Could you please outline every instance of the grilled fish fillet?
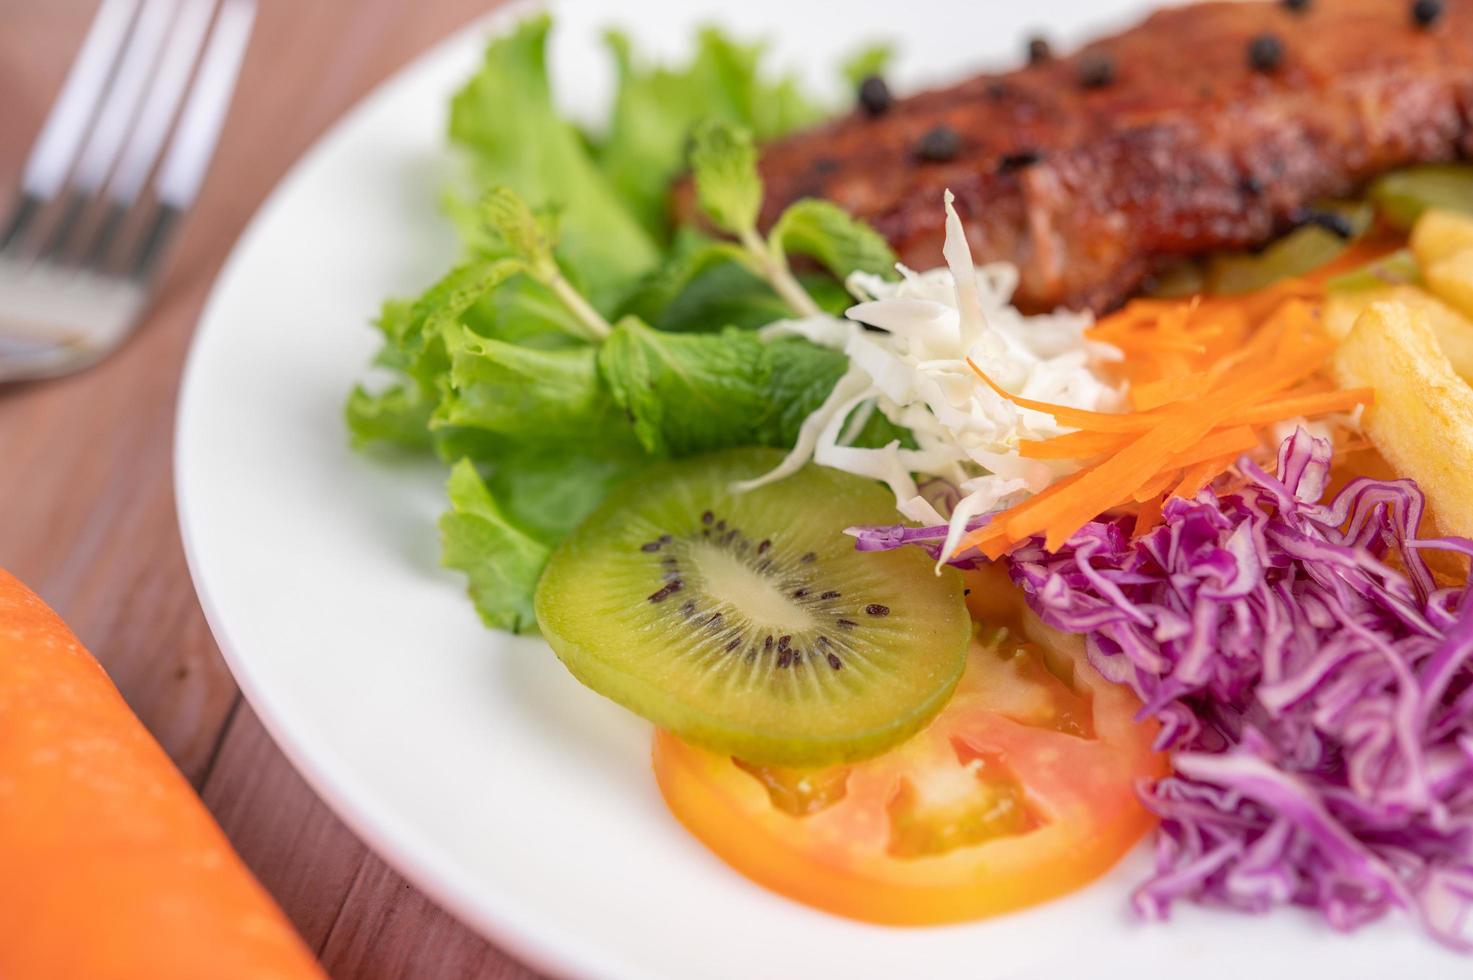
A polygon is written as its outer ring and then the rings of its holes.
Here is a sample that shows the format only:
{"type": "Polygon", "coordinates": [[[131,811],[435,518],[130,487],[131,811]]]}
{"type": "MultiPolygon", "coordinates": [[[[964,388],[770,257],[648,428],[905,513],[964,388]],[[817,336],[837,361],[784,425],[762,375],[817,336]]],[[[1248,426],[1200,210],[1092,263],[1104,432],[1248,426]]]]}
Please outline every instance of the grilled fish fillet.
{"type": "Polygon", "coordinates": [[[827,197],[869,222],[888,238],[904,262],[922,269],[939,265],[944,232],[942,189],[953,190],[977,261],[1009,260],[1022,270],[1017,304],[1033,312],[1062,306],[1103,312],[1117,305],[1175,259],[1212,250],[1255,247],[1286,231],[1303,207],[1320,198],[1348,194],[1378,172],[1418,162],[1444,161],[1473,156],[1473,0],[1448,0],[1431,26],[1417,24],[1409,0],[1313,0],[1302,13],[1276,2],[1216,2],[1159,11],[1130,31],[1096,42],[1074,55],[904,98],[876,117],[860,111],[765,147],[760,165],[766,186],[765,223],[801,196],[827,197]]]}

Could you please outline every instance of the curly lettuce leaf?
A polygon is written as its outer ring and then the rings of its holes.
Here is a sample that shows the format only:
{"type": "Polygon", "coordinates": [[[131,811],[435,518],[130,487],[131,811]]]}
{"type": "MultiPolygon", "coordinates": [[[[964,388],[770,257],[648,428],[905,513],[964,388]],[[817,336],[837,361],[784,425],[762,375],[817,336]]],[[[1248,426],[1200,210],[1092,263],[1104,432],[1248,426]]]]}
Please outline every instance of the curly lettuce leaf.
{"type": "Polygon", "coordinates": [[[559,113],[553,101],[546,65],[546,42],[552,20],[546,14],[525,19],[512,33],[491,43],[480,71],[452,99],[449,130],[452,140],[469,151],[475,176],[482,187],[504,185],[516,191],[536,208],[551,208],[559,214],[558,261],[598,309],[611,309],[629,283],[653,267],[660,256],[655,242],[596,163],[576,128],[559,113]]]}
{"type": "MultiPolygon", "coordinates": [[[[751,331],[730,328],[720,333],[674,334],[656,330],[630,317],[620,322],[599,353],[599,368],[616,402],[627,412],[641,446],[654,457],[683,456],[731,447],[755,445],[791,448],[804,419],[822,403],[849,365],[844,355],[797,338],[764,341],[751,331]]],[[[877,422],[866,431],[864,445],[881,444],[899,436],[898,431],[877,422]]]]}
{"type": "Polygon", "coordinates": [[[454,268],[411,303],[387,303],[377,324],[385,338],[385,348],[379,358],[379,364],[402,371],[428,391],[434,391],[449,364],[442,337],[443,328],[457,321],[498,285],[521,273],[523,264],[513,258],[475,261],[454,268]]]}
{"type": "Polygon", "coordinates": [[[451,508],[440,520],[443,565],[463,572],[468,577],[468,592],[484,622],[489,628],[528,633],[536,624],[531,598],[552,548],[515,526],[506,516],[469,459],[463,459],[453,467],[447,487],[451,508]]]}
{"type": "Polygon", "coordinates": [[[435,409],[435,403],[417,384],[397,383],[377,393],[371,393],[362,385],[355,385],[344,408],[353,448],[361,448],[374,444],[387,444],[410,450],[424,450],[432,448],[433,440],[429,427],[430,418],[435,409]]]}
{"type": "Polygon", "coordinates": [[[890,66],[894,58],[895,49],[893,44],[881,41],[871,43],[858,49],[845,59],[840,68],[841,74],[851,88],[857,88],[863,81],[871,76],[882,76],[890,66]]]}
{"type": "Polygon", "coordinates": [[[344,411],[355,448],[381,442],[412,449],[430,449],[435,441],[429,429],[451,361],[442,336],[446,326],[456,323],[498,286],[520,273],[521,265],[514,260],[481,260],[456,267],[413,301],[393,300],[385,302],[375,324],[385,340],[374,362],[401,378],[376,394],[359,384],[351,392],[344,411]]]}
{"type": "Polygon", "coordinates": [[[451,508],[439,519],[443,565],[466,574],[469,594],[483,622],[490,628],[525,634],[536,629],[533,601],[538,580],[554,547],[604,499],[613,486],[636,472],[644,460],[639,450],[604,446],[579,448],[555,444],[533,444],[512,441],[500,443],[490,454],[495,462],[479,466],[466,457],[454,464],[447,488],[451,508]]]}
{"type": "Polygon", "coordinates": [[[431,424],[479,429],[545,445],[588,440],[632,445],[628,423],[598,373],[596,348],[585,346],[551,350],[539,350],[480,336],[463,327],[446,335],[451,364],[448,389],[431,424]]]}
{"type": "Polygon", "coordinates": [[[698,34],[696,54],[685,67],[647,66],[639,63],[627,36],[610,30],[605,39],[615,61],[618,83],[609,128],[598,149],[598,161],[619,195],[654,239],[664,241],[669,237],[667,195],[671,181],[684,170],[686,149],[693,127],[703,119],[713,118],[741,124],[760,141],[770,140],[821,119],[825,112],[803,95],[793,77],[767,78],[763,45],[737,43],[716,28],[706,28],[698,34]]]}

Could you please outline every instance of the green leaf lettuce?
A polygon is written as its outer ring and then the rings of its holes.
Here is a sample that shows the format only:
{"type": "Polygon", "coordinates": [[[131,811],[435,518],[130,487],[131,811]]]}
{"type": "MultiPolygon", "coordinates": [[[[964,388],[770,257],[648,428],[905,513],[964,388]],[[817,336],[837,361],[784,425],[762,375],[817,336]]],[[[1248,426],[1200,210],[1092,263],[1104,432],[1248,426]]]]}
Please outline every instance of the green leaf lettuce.
{"type": "Polygon", "coordinates": [[[470,460],[462,460],[453,467],[447,487],[451,509],[440,520],[443,564],[463,572],[469,580],[468,591],[483,621],[491,628],[526,633],[536,625],[531,596],[552,548],[514,526],[502,512],[470,460]]]}

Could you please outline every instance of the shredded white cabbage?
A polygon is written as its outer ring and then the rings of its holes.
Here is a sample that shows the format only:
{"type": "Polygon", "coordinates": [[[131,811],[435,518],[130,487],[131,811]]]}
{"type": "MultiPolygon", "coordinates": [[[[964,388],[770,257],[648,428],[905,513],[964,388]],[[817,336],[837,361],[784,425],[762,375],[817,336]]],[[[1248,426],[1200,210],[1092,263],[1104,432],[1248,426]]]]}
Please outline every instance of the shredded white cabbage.
{"type": "Polygon", "coordinates": [[[917,273],[901,265],[898,283],[859,273],[849,276],[847,287],[861,302],[846,311],[846,319],[823,315],[777,322],[764,329],[765,336],[796,335],[847,354],[851,366],[822,405],[805,420],[795,447],[778,468],[737,488],[749,489],[787,476],[809,461],[886,482],[895,494],[900,515],[925,524],[950,523],[942,556],[952,553],[972,517],[1010,506],[1077,469],[1075,462],[1026,460],[1017,453],[1020,439],[1044,439],[1073,431],[1047,413],[1019,408],[984,385],[967,364],[968,356],[1003,389],[1026,398],[1083,409],[1114,412],[1122,407],[1123,391],[1103,378],[1097,368],[1122,356],[1116,348],[1084,339],[1091,315],[1062,311],[1026,317],[1009,303],[1019,278],[1015,267],[1002,262],[976,268],[950,193],[946,191],[945,267],[917,273]],[[897,441],[876,450],[848,445],[863,423],[853,416],[877,411],[914,434],[917,449],[903,449],[897,441]],[[918,490],[915,475],[943,478],[959,489],[960,498],[950,515],[942,515],[918,490]]]}

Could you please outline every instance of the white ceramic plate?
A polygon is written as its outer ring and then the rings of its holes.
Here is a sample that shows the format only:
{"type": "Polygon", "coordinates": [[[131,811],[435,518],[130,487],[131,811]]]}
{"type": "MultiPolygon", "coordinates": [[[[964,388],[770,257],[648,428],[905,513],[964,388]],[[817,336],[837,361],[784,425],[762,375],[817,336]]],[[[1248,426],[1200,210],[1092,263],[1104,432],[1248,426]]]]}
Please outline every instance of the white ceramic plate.
{"type": "MultiPolygon", "coordinates": [[[[443,506],[441,466],[358,456],[348,451],[340,406],[376,346],[368,321],[385,295],[415,293],[450,265],[455,246],[435,202],[449,165],[442,137],[448,95],[473,68],[486,35],[507,23],[508,12],[453,38],[390,81],[345,118],[295,167],[255,218],[220,276],[195,340],[179,409],[176,489],[190,566],[212,628],[243,690],[280,745],[337,813],[401,872],[466,922],[538,966],[556,972],[599,977],[1043,977],[1444,976],[1470,968],[1397,921],[1345,938],[1294,911],[1257,919],[1185,909],[1169,927],[1140,925],[1127,913],[1128,890],[1149,862],[1143,848],[1096,886],[1038,909],[972,925],[923,929],[882,929],[838,919],[773,896],[729,870],[678,827],[661,803],[648,766],[649,726],[575,683],[541,642],[487,632],[477,621],[459,578],[438,568],[435,520],[443,506]]],[[[1007,4],[979,0],[847,0],[841,5],[798,0],[626,0],[618,5],[558,4],[553,66],[560,96],[577,111],[594,113],[607,97],[609,72],[596,38],[613,21],[655,52],[680,52],[697,23],[713,20],[774,42],[781,61],[834,89],[832,66],[860,41],[890,36],[902,51],[896,78],[903,88],[1016,58],[1027,29],[1041,27],[1068,39],[1128,18],[1135,3],[1086,0],[1007,4]]]]}

